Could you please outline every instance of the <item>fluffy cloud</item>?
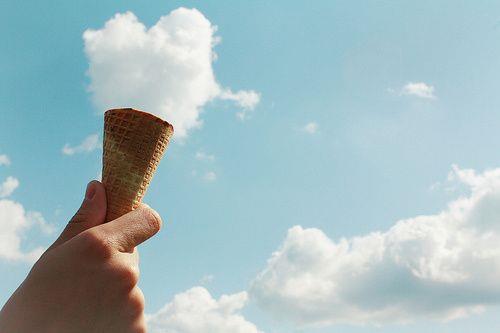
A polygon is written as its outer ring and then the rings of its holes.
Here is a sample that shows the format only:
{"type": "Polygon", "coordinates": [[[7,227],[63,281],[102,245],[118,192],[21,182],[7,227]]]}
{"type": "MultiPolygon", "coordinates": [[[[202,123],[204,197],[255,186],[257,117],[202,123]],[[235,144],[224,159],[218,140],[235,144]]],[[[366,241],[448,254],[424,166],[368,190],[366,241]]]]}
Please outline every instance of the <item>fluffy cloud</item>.
{"type": "Polygon", "coordinates": [[[177,137],[185,137],[190,129],[198,127],[202,124],[199,116],[203,106],[216,98],[235,101],[243,110],[252,110],[260,100],[259,94],[253,91],[243,91],[233,92],[228,88],[222,88],[216,80],[212,66],[216,56],[213,49],[220,39],[215,36],[216,27],[200,12],[195,9],[179,8],[160,18],[158,22],[148,29],[132,12],[117,14],[105,24],[104,28],[97,30],[86,30],[83,35],[85,46],[85,52],[89,60],[88,74],[91,80],[89,88],[93,95],[94,101],[98,108],[103,110],[114,107],[127,106],[139,108],[153,113],[173,123],[177,137]]]}
{"type": "MultiPolygon", "coordinates": [[[[31,211],[25,211],[24,207],[19,203],[8,199],[0,199],[0,259],[12,261],[23,261],[32,262],[36,261],[43,252],[45,248],[38,247],[29,251],[22,250],[21,246],[23,234],[36,225],[43,233],[51,233],[53,230],[52,226],[47,223],[39,212],[31,211]]],[[[16,178],[10,177],[4,182],[4,186],[11,179],[10,184],[16,185],[9,185],[10,192],[6,195],[10,195],[19,184],[16,178]]]]}
{"type": "MultiPolygon", "coordinates": [[[[0,215],[0,259],[12,261],[24,261],[32,263],[43,253],[44,248],[39,247],[25,252],[21,247],[23,234],[36,225],[42,232],[47,233],[53,232],[53,227],[45,221],[43,217],[39,212],[33,211],[26,211],[22,205],[15,201],[5,198],[11,195],[19,185],[19,180],[9,175],[0,186],[0,215]]],[[[0,155],[0,165],[9,165],[11,160],[5,155],[0,155]]]]}
{"type": "Polygon", "coordinates": [[[411,321],[420,318],[448,320],[482,311],[486,306],[500,303],[500,199],[500,169],[489,170],[479,174],[473,170],[463,170],[454,166],[448,178],[458,183],[469,191],[467,195],[450,202],[444,210],[434,215],[424,215],[398,221],[389,230],[336,241],[329,238],[319,229],[296,226],[290,229],[282,245],[269,259],[266,267],[251,284],[250,294],[259,304],[277,317],[293,321],[298,325],[327,325],[335,323],[366,323],[379,324],[411,321]]]}
{"type": "Polygon", "coordinates": [[[148,316],[148,332],[155,333],[197,333],[201,332],[212,333],[261,333],[254,324],[246,320],[243,316],[238,313],[247,301],[247,293],[243,292],[231,295],[224,295],[218,299],[214,299],[206,289],[202,287],[195,287],[187,291],[176,295],[171,302],[167,304],[155,314],[148,316]]]}
{"type": "Polygon", "coordinates": [[[62,153],[66,155],[73,155],[79,153],[87,152],[91,152],[99,148],[100,147],[99,136],[98,134],[92,134],[87,137],[79,144],[75,146],[71,146],[70,144],[65,144],[63,148],[62,149],[62,153]]]}
{"type": "Polygon", "coordinates": [[[15,178],[10,176],[1,184],[0,185],[0,198],[3,198],[11,195],[15,189],[19,186],[19,180],[15,178]]]}
{"type": "Polygon", "coordinates": [[[435,99],[436,97],[434,94],[434,87],[425,83],[421,82],[409,82],[402,88],[401,93],[405,95],[411,95],[427,99],[435,99]]]}
{"type": "Polygon", "coordinates": [[[220,92],[218,97],[223,100],[228,100],[233,101],[242,108],[242,111],[236,113],[237,118],[243,121],[248,118],[248,112],[253,110],[260,100],[260,94],[253,91],[239,91],[235,93],[228,89],[226,89],[220,92]]]}
{"type": "Polygon", "coordinates": [[[315,134],[318,130],[319,125],[315,122],[308,122],[302,129],[303,131],[310,134],[315,134]]]}
{"type": "Polygon", "coordinates": [[[4,154],[0,154],[0,166],[5,165],[10,165],[10,160],[8,156],[4,154]]]}

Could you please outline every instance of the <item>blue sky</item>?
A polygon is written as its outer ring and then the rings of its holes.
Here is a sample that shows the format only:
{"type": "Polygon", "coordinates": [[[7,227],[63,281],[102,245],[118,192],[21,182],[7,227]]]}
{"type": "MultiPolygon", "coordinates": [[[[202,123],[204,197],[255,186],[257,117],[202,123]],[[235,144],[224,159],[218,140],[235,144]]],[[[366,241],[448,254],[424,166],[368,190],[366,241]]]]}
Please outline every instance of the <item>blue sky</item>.
{"type": "MultiPolygon", "coordinates": [[[[2,1],[0,5],[0,36],[3,46],[0,56],[0,155],[6,155],[10,163],[0,163],[0,183],[13,176],[20,185],[2,199],[21,204],[25,211],[39,212],[44,220],[28,217],[32,226],[16,229],[23,254],[50,243],[79,206],[87,182],[100,174],[103,104],[89,88],[98,78],[86,74],[93,59],[84,48],[83,31],[100,29],[118,13],[132,12],[148,29],[178,7],[195,8],[217,29],[216,61],[209,64],[220,87],[237,91],[253,91],[261,97],[252,110],[243,108],[241,98],[208,97],[197,109],[202,127],[186,127],[185,137],[174,139],[144,200],[161,214],[166,223],[160,234],[140,248],[142,273],[140,285],[147,299],[147,312],[161,317],[160,308],[196,285],[204,287],[215,300],[224,294],[248,293],[248,300],[239,312],[262,332],[498,332],[500,292],[487,281],[499,277],[500,261],[495,253],[489,258],[490,272],[484,271],[465,255],[476,247],[495,252],[496,226],[500,223],[499,175],[500,157],[496,152],[500,125],[498,81],[500,70],[500,5],[485,1],[352,2],[322,1],[307,4],[281,1],[242,1],[238,3],[151,1],[146,5],[131,1],[79,1],[55,3],[2,1]],[[364,282],[353,276],[351,284],[334,269],[339,265],[339,271],[369,269],[364,282]],[[424,236],[408,245],[407,236],[417,230],[441,235],[445,240],[424,236]],[[63,146],[74,147],[95,133],[100,136],[72,154],[63,154],[63,146]],[[369,305],[371,298],[381,309],[397,303],[404,311],[377,313],[369,305]],[[391,290],[371,274],[386,268],[391,290]],[[462,198],[468,208],[463,216],[448,206],[462,198]],[[435,290],[422,287],[429,284],[453,290],[437,298],[435,290]],[[450,321],[449,312],[464,308],[469,315],[450,321]],[[358,248],[351,242],[379,230],[381,237],[364,238],[358,248]],[[410,232],[390,229],[401,219],[410,232]],[[351,245],[345,254],[340,249],[343,237],[351,245]],[[296,293],[284,287],[299,281],[296,293]],[[439,212],[449,212],[451,228],[439,212]],[[267,261],[280,248],[274,266],[267,261]],[[384,260],[369,256],[384,250],[384,260]],[[332,311],[356,306],[359,311],[332,311]],[[272,273],[284,284],[273,285],[272,273]],[[483,230],[476,240],[470,230],[483,230]],[[370,259],[357,267],[358,257],[370,259]],[[237,113],[245,111],[246,118],[240,120],[237,113]],[[318,264],[310,268],[302,259],[318,264]],[[361,294],[346,297],[352,289],[361,294]],[[464,236],[450,242],[455,233],[464,236]],[[478,228],[484,221],[490,229],[478,228]],[[467,290],[467,296],[452,291],[467,290]],[[412,299],[413,292],[424,296],[412,299]],[[322,302],[313,300],[316,292],[322,302]]],[[[0,300],[4,302],[30,269],[29,260],[0,254],[0,300]]],[[[205,294],[198,289],[187,295],[195,301],[205,294]]],[[[188,98],[193,91],[189,77],[184,81],[188,98]]]]}

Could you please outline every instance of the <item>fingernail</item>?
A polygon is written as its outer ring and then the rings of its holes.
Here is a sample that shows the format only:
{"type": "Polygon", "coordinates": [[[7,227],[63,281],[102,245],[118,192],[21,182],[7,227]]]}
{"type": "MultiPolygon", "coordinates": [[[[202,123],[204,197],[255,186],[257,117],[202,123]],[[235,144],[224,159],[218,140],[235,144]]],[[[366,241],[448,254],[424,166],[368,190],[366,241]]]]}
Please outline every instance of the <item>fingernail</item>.
{"type": "Polygon", "coordinates": [[[85,199],[88,200],[92,200],[96,192],[96,190],[95,185],[94,187],[91,181],[87,186],[85,195],[85,199]]]}

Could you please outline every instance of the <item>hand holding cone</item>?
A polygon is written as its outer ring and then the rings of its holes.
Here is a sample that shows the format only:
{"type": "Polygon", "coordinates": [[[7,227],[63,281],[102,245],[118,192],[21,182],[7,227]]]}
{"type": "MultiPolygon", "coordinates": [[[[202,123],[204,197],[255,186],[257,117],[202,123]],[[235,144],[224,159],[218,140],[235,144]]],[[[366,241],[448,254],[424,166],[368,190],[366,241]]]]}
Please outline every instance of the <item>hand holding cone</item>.
{"type": "Polygon", "coordinates": [[[143,197],[173,133],[173,127],[167,122],[157,117],[145,112],[128,108],[126,109],[115,109],[109,110],[105,113],[102,181],[106,189],[107,201],[107,212],[106,221],[111,221],[137,208],[143,197]]]}

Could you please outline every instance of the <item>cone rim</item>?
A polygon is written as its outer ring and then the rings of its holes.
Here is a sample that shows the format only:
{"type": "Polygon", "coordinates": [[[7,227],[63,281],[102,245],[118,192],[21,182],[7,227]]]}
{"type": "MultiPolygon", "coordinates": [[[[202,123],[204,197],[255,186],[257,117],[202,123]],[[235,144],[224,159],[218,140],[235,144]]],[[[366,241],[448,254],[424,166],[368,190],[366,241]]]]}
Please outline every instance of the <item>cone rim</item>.
{"type": "Polygon", "coordinates": [[[148,112],[129,107],[125,107],[127,108],[118,108],[108,109],[105,113],[105,115],[108,114],[116,112],[133,112],[151,120],[160,123],[165,126],[169,127],[172,132],[174,131],[174,128],[172,124],[161,118],[148,112]]]}

